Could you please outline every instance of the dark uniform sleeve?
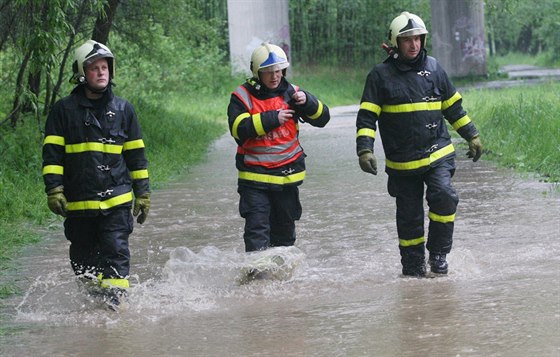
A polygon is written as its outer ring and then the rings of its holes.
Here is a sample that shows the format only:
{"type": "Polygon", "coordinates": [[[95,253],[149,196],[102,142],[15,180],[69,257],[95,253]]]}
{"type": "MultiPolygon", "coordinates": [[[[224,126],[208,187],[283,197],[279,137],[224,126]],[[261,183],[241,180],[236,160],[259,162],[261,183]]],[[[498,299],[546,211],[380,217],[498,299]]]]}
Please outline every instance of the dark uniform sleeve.
{"type": "Polygon", "coordinates": [[[376,84],[380,80],[376,80],[377,74],[372,70],[367,77],[362,96],[356,122],[357,131],[356,142],[356,146],[357,154],[359,155],[365,152],[373,152],[374,143],[377,127],[376,123],[381,113],[381,101],[378,88],[377,88],[376,84]]]}
{"type": "Polygon", "coordinates": [[[323,103],[310,93],[306,91],[302,91],[306,94],[307,99],[305,105],[293,105],[294,109],[297,115],[302,118],[303,121],[308,123],[316,127],[324,127],[328,123],[330,119],[330,115],[329,108],[323,103]]]}
{"type": "Polygon", "coordinates": [[[45,138],[43,144],[42,155],[43,159],[42,168],[42,174],[45,187],[45,193],[56,187],[64,185],[63,184],[65,149],[65,140],[63,122],[63,116],[64,114],[62,102],[58,101],[53,107],[49,113],[45,127],[45,138]]]}
{"type": "Polygon", "coordinates": [[[232,94],[231,97],[227,112],[228,114],[228,122],[231,135],[235,138],[238,143],[241,144],[247,139],[265,135],[272,130],[280,126],[280,123],[278,119],[278,111],[272,110],[251,115],[242,101],[236,95],[232,94]]]}
{"type": "Polygon", "coordinates": [[[139,122],[133,106],[127,102],[125,109],[125,117],[128,123],[128,137],[125,142],[123,148],[123,156],[131,176],[133,189],[135,196],[139,196],[150,191],[148,169],[148,161],[145,155],[145,145],[143,140],[139,122]]]}
{"type": "Polygon", "coordinates": [[[442,99],[442,112],[445,118],[457,133],[463,138],[468,141],[480,134],[462,106],[462,97],[451,82],[443,68],[439,67],[438,73],[442,73],[443,86],[445,89],[442,99]]]}

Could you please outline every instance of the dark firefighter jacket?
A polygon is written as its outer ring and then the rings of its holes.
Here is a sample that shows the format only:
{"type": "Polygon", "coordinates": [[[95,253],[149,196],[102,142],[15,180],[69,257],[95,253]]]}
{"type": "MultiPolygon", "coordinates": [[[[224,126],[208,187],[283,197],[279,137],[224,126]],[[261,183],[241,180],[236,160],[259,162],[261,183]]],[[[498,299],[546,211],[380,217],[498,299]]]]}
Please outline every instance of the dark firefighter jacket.
{"type": "Polygon", "coordinates": [[[386,173],[396,175],[412,175],[424,172],[433,166],[437,166],[442,160],[456,156],[444,119],[467,141],[479,134],[477,130],[462,106],[462,98],[450,81],[445,71],[433,57],[427,56],[424,49],[415,64],[408,64],[389,58],[382,63],[374,67],[367,77],[357,118],[357,151],[358,155],[366,151],[372,151],[378,122],[386,159],[386,173]]]}
{"type": "Polygon", "coordinates": [[[305,154],[299,142],[299,126],[298,121],[306,122],[317,127],[324,127],[330,119],[329,108],[311,94],[306,91],[307,100],[304,105],[297,105],[290,99],[296,89],[283,78],[278,88],[271,91],[253,79],[249,80],[235,90],[232,94],[230,103],[228,107],[228,119],[230,132],[238,144],[238,148],[236,156],[236,166],[238,170],[238,185],[266,189],[281,189],[286,185],[298,185],[303,182],[305,175],[305,154]],[[281,126],[278,117],[278,110],[290,108],[295,110],[294,119],[281,126]]]}
{"type": "Polygon", "coordinates": [[[144,145],[139,124],[134,109],[128,101],[113,95],[110,89],[103,97],[101,105],[94,106],[85,95],[83,87],[77,86],[70,95],[60,100],[54,105],[47,118],[43,148],[43,176],[46,192],[58,186],[63,186],[67,202],[68,216],[92,216],[118,206],[130,206],[133,199],[132,190],[137,196],[149,191],[148,164],[144,151],[144,145]],[[96,112],[95,107],[102,109],[96,112]]]}

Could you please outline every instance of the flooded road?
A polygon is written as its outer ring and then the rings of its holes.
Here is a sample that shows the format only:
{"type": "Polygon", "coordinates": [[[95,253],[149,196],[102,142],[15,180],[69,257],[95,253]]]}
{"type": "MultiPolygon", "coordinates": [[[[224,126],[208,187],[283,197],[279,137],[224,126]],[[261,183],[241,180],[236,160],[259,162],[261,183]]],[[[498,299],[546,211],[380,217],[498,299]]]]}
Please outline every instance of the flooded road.
{"type": "MultiPolygon", "coordinates": [[[[243,253],[243,222],[238,213],[234,161],[235,143],[228,135],[221,138],[212,147],[204,164],[194,167],[184,179],[154,193],[150,215],[144,226],[137,226],[130,239],[132,256],[130,300],[117,314],[79,291],[67,259],[68,245],[60,229],[61,223],[55,221],[44,242],[29,249],[17,263],[23,267],[15,278],[26,294],[5,300],[1,309],[0,356],[449,356],[560,356],[560,196],[548,184],[524,178],[484,161],[475,163],[464,159],[465,145],[456,145],[460,155],[454,184],[461,198],[456,219],[454,247],[448,258],[451,273],[446,277],[431,279],[401,278],[393,199],[386,193],[386,174],[373,176],[360,171],[355,153],[355,119],[357,107],[334,108],[332,121],[323,130],[302,125],[301,140],[307,154],[308,175],[300,191],[304,212],[298,224],[296,247],[273,249],[284,258],[288,275],[279,280],[263,280],[240,285],[240,271],[254,256],[243,253]]],[[[382,148],[376,143],[378,166],[383,167],[382,148]]]]}

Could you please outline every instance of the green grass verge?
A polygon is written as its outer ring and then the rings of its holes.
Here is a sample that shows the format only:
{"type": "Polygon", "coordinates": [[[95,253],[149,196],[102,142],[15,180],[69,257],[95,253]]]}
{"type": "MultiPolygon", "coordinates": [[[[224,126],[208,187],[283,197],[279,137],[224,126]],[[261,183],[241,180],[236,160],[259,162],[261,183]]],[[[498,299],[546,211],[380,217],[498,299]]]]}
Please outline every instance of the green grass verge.
{"type": "Polygon", "coordinates": [[[480,90],[464,93],[464,105],[481,133],[481,137],[487,154],[486,159],[494,160],[505,167],[510,167],[523,172],[535,172],[539,174],[547,181],[560,182],[560,119],[558,115],[560,108],[560,83],[556,81],[532,86],[515,87],[496,90],[480,90]]]}

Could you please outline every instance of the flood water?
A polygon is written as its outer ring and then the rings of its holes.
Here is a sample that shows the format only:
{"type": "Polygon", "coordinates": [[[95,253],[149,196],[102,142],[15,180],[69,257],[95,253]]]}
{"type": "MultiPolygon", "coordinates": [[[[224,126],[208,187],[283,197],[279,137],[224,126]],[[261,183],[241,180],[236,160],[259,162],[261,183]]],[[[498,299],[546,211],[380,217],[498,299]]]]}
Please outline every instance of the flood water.
{"type": "MultiPolygon", "coordinates": [[[[243,253],[243,222],[238,213],[234,162],[235,142],[228,136],[221,137],[211,148],[204,163],[194,167],[181,180],[153,193],[152,208],[145,226],[136,226],[130,240],[132,258],[130,299],[119,312],[110,311],[78,289],[67,258],[68,245],[61,230],[61,221],[54,221],[45,234],[45,241],[32,247],[16,263],[22,267],[14,278],[24,293],[1,302],[0,356],[457,356],[560,356],[560,195],[548,184],[522,177],[483,160],[476,163],[464,159],[465,145],[455,145],[460,154],[454,184],[461,198],[456,218],[454,247],[448,258],[450,269],[449,276],[427,280],[401,277],[393,199],[386,193],[386,174],[373,176],[360,171],[354,149],[356,106],[334,108],[332,121],[323,130],[302,125],[300,138],[307,153],[308,176],[300,191],[304,212],[297,226],[298,236],[295,247],[273,249],[283,257],[290,275],[279,280],[262,280],[240,285],[240,270],[255,256],[243,253]]],[[[376,147],[379,167],[384,166],[381,146],[376,147]]]]}

